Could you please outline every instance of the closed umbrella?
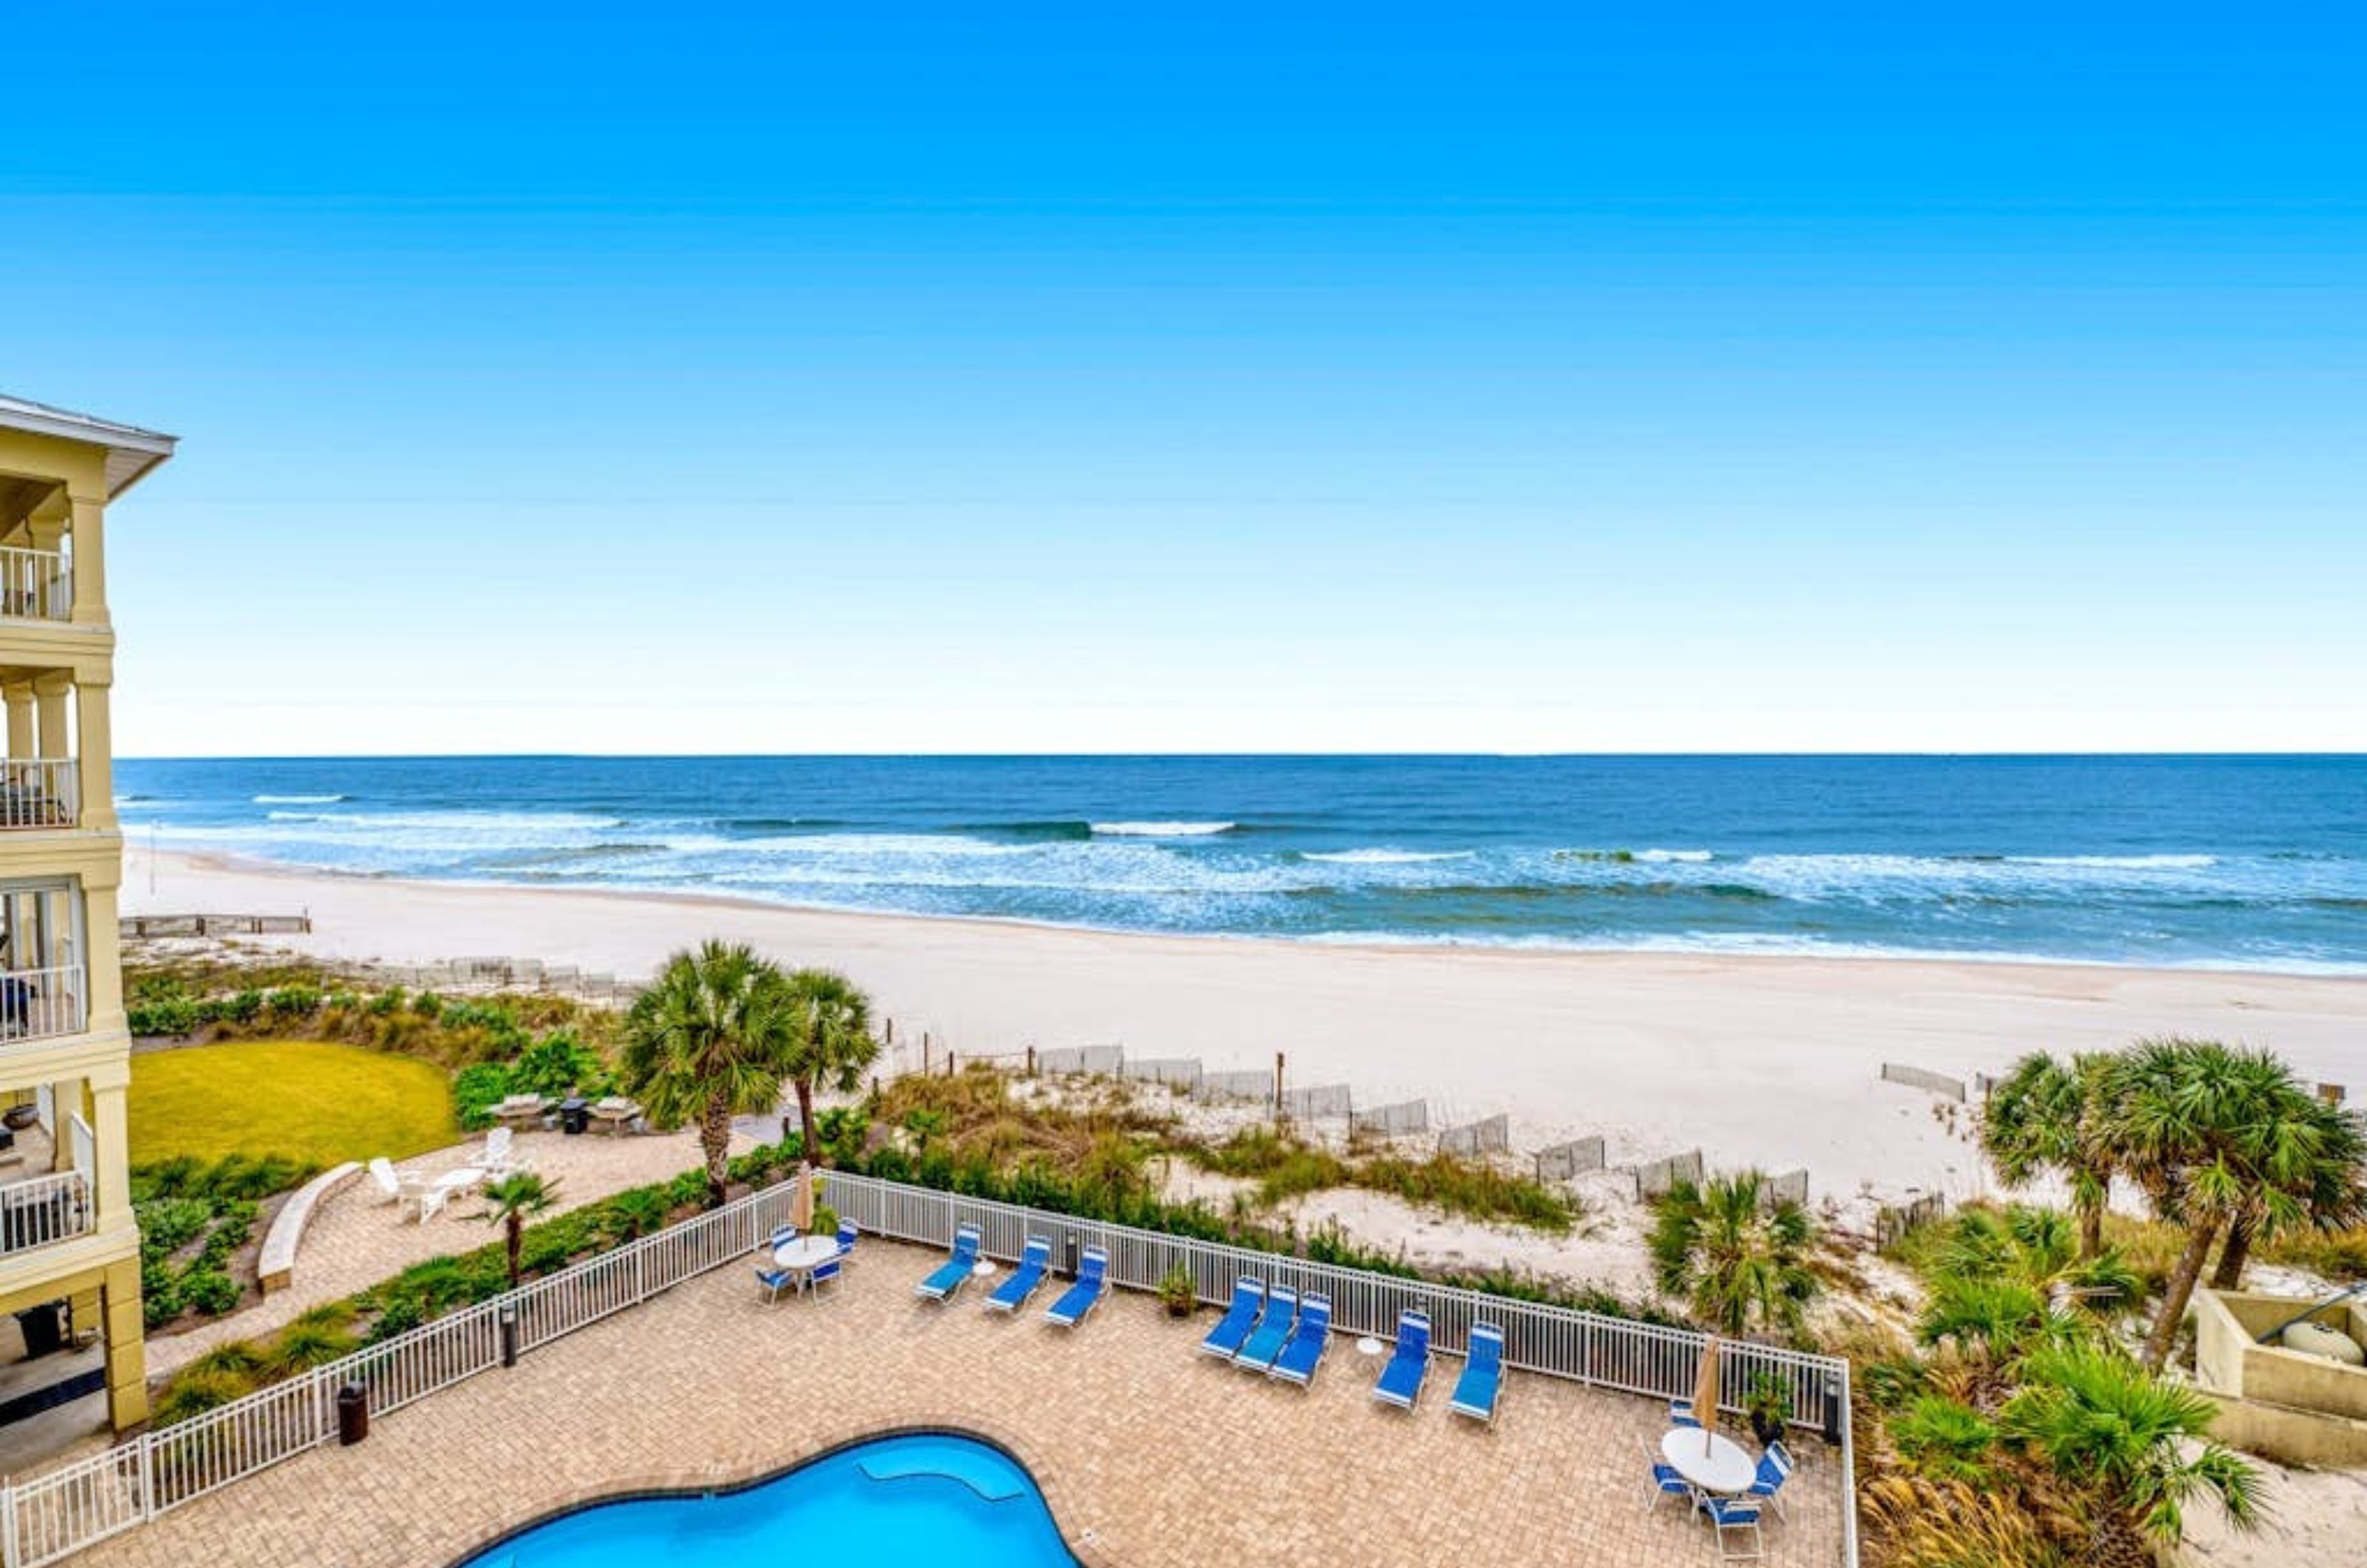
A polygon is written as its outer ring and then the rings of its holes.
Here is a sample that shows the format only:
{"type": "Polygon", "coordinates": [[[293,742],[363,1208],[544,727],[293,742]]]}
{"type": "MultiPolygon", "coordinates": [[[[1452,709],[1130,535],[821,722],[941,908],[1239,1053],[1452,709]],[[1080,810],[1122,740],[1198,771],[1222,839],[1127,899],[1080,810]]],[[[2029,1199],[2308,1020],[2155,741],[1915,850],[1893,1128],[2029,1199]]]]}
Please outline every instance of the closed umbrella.
{"type": "Polygon", "coordinates": [[[1693,1400],[1694,1415],[1704,1433],[1704,1454],[1709,1453],[1716,1420],[1720,1393],[1719,1340],[1715,1335],[1705,1338],[1700,1358],[1697,1380],[1693,1400]]]}
{"type": "Polygon", "coordinates": [[[790,1222],[800,1233],[810,1229],[812,1224],[815,1202],[815,1175],[811,1170],[801,1167],[796,1179],[791,1198],[792,1205],[790,1222]]]}

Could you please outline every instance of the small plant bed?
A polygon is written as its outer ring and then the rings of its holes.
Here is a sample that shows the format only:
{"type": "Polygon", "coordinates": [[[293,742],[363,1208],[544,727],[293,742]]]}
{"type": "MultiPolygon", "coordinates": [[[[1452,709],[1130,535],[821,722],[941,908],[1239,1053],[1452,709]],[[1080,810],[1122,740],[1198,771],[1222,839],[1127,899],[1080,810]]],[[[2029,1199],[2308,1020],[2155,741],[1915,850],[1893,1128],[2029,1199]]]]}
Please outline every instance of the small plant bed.
{"type": "MultiPolygon", "coordinates": [[[[490,1230],[487,1243],[460,1255],[426,1259],[355,1296],[309,1311],[272,1337],[227,1343],[191,1361],[164,1383],[154,1402],[154,1420],[159,1427],[170,1426],[353,1351],[410,1331],[445,1314],[493,1299],[510,1288],[506,1238],[490,1230]]],[[[669,1181],[631,1189],[524,1227],[519,1257],[521,1279],[538,1279],[695,1215],[707,1205],[706,1171],[693,1168],[669,1181]]],[[[780,1144],[760,1146],[729,1162],[734,1191],[753,1190],[790,1174],[801,1155],[794,1135],[780,1144]]]]}
{"type": "Polygon", "coordinates": [[[207,1319],[237,1310],[254,1295],[253,1241],[263,1201],[308,1179],[313,1169],[282,1157],[232,1155],[210,1165],[188,1155],[133,1170],[130,1189],[141,1233],[142,1290],[145,1325],[153,1334],[186,1320],[207,1319]]]}
{"type": "Polygon", "coordinates": [[[223,1043],[134,1056],[129,1100],[129,1142],[134,1159],[148,1165],[184,1156],[210,1162],[242,1152],[266,1151],[314,1168],[380,1156],[399,1158],[447,1145],[459,1138],[447,1076],[432,1065],[325,1042],[275,1040],[223,1043]]]}

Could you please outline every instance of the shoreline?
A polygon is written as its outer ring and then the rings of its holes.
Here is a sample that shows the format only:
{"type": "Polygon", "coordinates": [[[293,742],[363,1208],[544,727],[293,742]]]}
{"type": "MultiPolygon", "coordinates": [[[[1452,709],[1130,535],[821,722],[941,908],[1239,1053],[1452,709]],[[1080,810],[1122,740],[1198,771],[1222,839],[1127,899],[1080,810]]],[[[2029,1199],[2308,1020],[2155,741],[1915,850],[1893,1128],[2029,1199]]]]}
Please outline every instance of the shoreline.
{"type": "Polygon", "coordinates": [[[1221,935],[1118,932],[1002,919],[806,909],[723,895],[541,887],[359,875],[208,854],[128,852],[122,912],[311,910],[314,934],[255,941],[316,957],[413,964],[497,953],[642,977],[672,952],[710,935],[751,942],[787,964],[841,969],[866,989],[906,1044],[923,1032],[958,1055],[1118,1041],[1136,1057],[1199,1057],[1209,1070],[1270,1069],[1282,1052],[1294,1085],[1348,1084],[1361,1105],[1424,1099],[1433,1126],[1510,1113],[1515,1151],[1601,1134],[1614,1166],[1701,1148],[1713,1168],[1806,1168],[1818,1198],[1942,1190],[1961,1199],[1988,1190],[1964,1106],[1878,1080],[1885,1061],[1965,1078],[2000,1071],[2023,1052],[2110,1046],[2145,1033],[2215,1034],[2280,1050],[2306,1076],[2366,1092],[2367,978],[2067,964],[1335,942],[1221,935]]]}

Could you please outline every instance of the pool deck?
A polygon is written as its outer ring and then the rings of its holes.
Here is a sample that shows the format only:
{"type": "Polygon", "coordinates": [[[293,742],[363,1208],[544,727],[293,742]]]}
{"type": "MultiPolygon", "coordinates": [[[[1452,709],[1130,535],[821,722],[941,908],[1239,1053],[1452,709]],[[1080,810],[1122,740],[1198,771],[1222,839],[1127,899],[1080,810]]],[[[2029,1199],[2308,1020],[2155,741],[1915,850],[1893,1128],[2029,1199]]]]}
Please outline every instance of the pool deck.
{"type": "MultiPolygon", "coordinates": [[[[362,1445],[316,1450],[96,1547],[72,1561],[98,1568],[445,1568],[507,1532],[571,1506],[634,1491],[719,1488],[759,1479],[831,1448],[892,1429],[937,1428],[971,1432],[1005,1447],[1032,1470],[1070,1544],[1088,1563],[1614,1564],[1644,1568],[1716,1563],[1712,1534],[1672,1499],[1647,1513],[1643,1444],[1656,1444],[1666,1426],[1662,1404],[1514,1372],[1492,1432],[1446,1414],[1456,1360],[1442,1359],[1412,1416],[1376,1404],[1367,1392],[1379,1365],[1336,1337],[1312,1390],[1301,1392],[1195,1354],[1213,1311],[1179,1324],[1144,1295],[1115,1293],[1074,1333],[982,1312],[982,1280],[947,1307],[917,1302],[911,1287],[942,1254],[866,1240],[834,1294],[764,1303],[748,1269],[731,1266],[379,1420],[362,1445]]],[[[1784,1490],[1790,1518],[1767,1522],[1767,1564],[1831,1568],[1840,1561],[1838,1453],[1809,1434],[1792,1444],[1802,1467],[1784,1490]]]]}

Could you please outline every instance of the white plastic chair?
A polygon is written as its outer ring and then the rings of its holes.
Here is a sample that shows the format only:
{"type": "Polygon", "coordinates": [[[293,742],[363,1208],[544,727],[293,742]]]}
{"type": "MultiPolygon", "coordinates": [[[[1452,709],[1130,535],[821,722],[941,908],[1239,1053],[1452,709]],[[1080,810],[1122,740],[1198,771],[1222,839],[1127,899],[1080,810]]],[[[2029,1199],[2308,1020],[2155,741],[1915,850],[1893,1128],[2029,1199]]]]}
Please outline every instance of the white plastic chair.
{"type": "Polygon", "coordinates": [[[368,1161],[367,1169],[379,1195],[379,1201],[382,1204],[392,1204],[400,1202],[403,1196],[402,1179],[386,1156],[377,1156],[368,1161]]]}

